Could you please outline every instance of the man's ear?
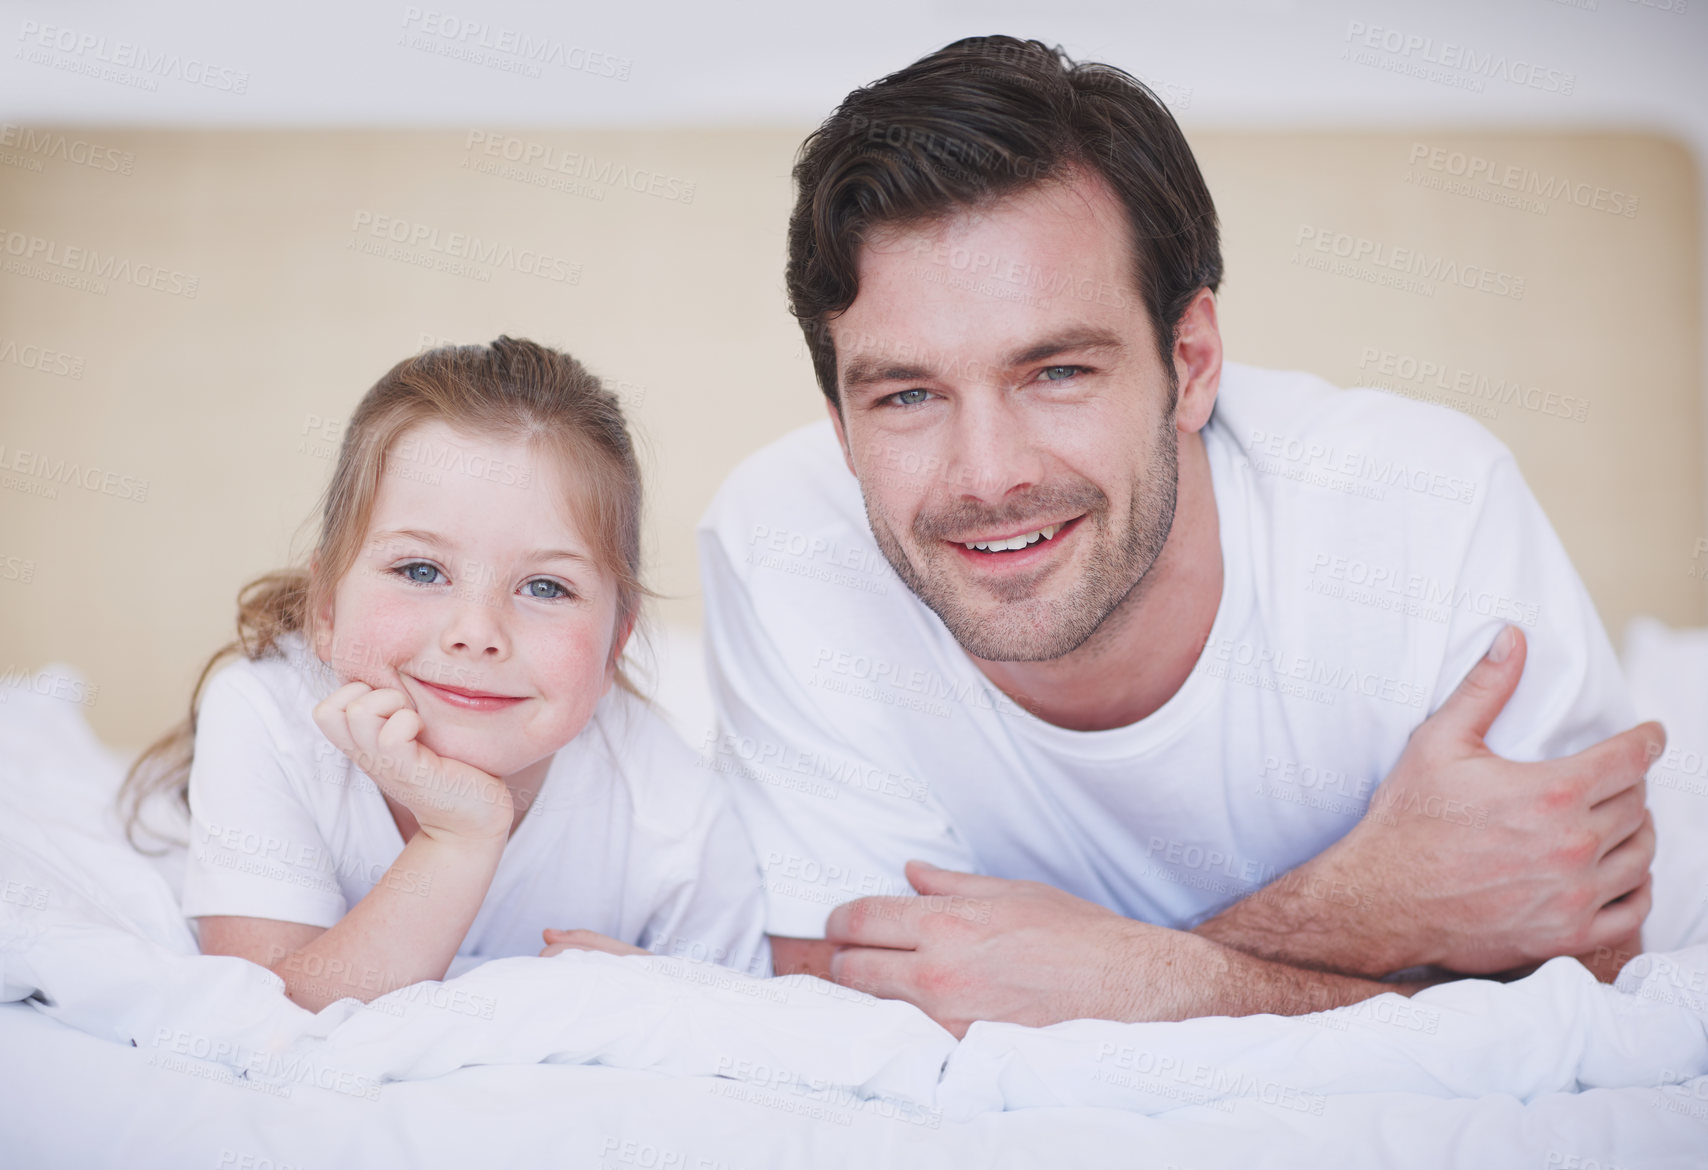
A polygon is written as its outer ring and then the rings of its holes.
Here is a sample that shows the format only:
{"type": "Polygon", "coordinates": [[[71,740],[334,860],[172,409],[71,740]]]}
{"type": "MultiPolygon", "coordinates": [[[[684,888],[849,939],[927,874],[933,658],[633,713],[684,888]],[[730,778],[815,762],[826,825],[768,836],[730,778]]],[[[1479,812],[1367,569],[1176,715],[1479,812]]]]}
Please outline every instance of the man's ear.
{"type": "Polygon", "coordinates": [[[1183,432],[1198,432],[1209,420],[1218,393],[1223,354],[1214,294],[1206,287],[1198,292],[1182,315],[1175,331],[1173,358],[1178,388],[1175,415],[1176,428],[1183,432]]]}
{"type": "Polygon", "coordinates": [[[834,428],[838,442],[844,455],[845,463],[851,474],[857,475],[852,462],[851,452],[847,439],[843,419],[838,403],[827,398],[826,407],[834,428]]]}

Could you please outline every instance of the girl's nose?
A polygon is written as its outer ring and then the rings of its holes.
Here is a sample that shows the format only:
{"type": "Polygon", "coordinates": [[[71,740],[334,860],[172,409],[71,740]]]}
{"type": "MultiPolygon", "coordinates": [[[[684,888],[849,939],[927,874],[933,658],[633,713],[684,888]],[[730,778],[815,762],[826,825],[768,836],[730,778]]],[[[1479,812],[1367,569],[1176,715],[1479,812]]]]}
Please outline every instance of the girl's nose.
{"type": "Polygon", "coordinates": [[[509,639],[494,600],[482,594],[461,597],[442,633],[441,646],[445,654],[470,655],[489,660],[506,658],[510,650],[509,639]]]}

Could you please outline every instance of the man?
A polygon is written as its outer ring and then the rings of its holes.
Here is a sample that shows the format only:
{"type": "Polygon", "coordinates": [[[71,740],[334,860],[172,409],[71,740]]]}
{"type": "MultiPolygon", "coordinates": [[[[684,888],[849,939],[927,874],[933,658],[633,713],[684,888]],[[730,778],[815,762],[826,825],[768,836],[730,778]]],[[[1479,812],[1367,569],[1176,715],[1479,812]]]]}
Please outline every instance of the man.
{"type": "Polygon", "coordinates": [[[1637,950],[1654,844],[1641,777],[1663,741],[1657,724],[1632,728],[1619,671],[1588,596],[1506,449],[1464,416],[1371,391],[1335,391],[1314,378],[1224,365],[1214,295],[1222,272],[1214,207],[1179,128],[1150,92],[1118,69],[1072,62],[1041,44],[1000,37],[963,40],[851,95],[802,148],[789,236],[788,286],[831,417],[761,450],[732,475],[703,520],[701,549],[720,754],[741,763],[742,806],[764,870],[778,971],[808,970],[918,1005],[958,1034],[973,1020],[1149,1019],[1318,1009],[1420,984],[1418,968],[1495,974],[1565,953],[1600,959],[1637,950]]]}

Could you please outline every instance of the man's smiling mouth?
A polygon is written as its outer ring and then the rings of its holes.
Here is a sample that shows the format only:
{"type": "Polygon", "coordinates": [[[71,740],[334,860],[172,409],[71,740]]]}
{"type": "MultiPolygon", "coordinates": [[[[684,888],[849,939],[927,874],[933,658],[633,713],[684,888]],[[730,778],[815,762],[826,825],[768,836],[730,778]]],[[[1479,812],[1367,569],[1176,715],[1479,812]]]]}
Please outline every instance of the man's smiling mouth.
{"type": "Polygon", "coordinates": [[[994,553],[1016,551],[1044,541],[1052,540],[1065,528],[1079,518],[1075,517],[1067,521],[1047,525],[1041,528],[1001,538],[960,542],[967,550],[994,553]]]}

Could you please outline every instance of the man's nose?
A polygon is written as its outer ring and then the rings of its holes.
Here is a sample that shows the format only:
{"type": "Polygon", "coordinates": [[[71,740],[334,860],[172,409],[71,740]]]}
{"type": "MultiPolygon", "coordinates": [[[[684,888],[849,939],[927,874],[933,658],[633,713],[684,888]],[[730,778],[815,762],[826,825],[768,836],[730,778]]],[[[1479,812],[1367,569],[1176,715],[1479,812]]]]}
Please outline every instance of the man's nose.
{"type": "Polygon", "coordinates": [[[945,462],[951,477],[950,488],[959,495],[972,497],[991,504],[998,503],[1012,491],[1042,482],[1044,467],[1036,435],[1037,418],[1023,418],[1011,395],[995,388],[961,397],[950,432],[953,448],[945,462]]]}

